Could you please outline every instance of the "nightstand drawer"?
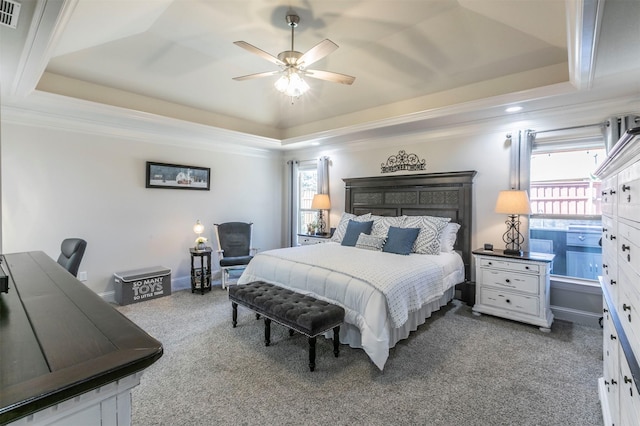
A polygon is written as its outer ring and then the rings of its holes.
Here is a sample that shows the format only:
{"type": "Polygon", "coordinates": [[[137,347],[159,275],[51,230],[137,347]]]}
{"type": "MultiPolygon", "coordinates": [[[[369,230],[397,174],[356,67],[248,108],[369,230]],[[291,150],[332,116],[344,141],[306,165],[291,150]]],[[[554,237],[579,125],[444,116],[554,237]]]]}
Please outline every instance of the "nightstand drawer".
{"type": "Polygon", "coordinates": [[[509,271],[497,270],[482,268],[482,281],[483,285],[511,289],[537,295],[539,291],[539,281],[538,276],[534,275],[520,274],[514,273],[509,271]]]}
{"type": "Polygon", "coordinates": [[[498,308],[507,309],[525,314],[537,316],[539,313],[538,297],[519,295],[508,292],[484,288],[480,297],[481,304],[492,306],[498,308]]]}
{"type": "Polygon", "coordinates": [[[506,269],[517,272],[522,272],[539,273],[540,269],[539,265],[535,264],[528,263],[514,262],[504,260],[500,260],[491,258],[482,258],[480,261],[481,266],[484,267],[502,269],[506,269]]]}

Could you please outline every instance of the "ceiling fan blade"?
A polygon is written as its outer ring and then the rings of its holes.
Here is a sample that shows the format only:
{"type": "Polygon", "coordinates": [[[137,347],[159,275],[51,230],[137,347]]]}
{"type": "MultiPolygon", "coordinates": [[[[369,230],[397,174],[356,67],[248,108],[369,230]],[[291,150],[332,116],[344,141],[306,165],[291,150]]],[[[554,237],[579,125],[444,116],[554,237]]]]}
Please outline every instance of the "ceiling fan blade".
{"type": "Polygon", "coordinates": [[[355,77],[343,74],[333,72],[317,70],[305,70],[305,76],[328,81],[342,84],[351,85],[355,81],[355,77]]]}
{"type": "Polygon", "coordinates": [[[232,78],[234,79],[232,80],[241,81],[257,78],[272,76],[281,73],[281,71],[277,70],[279,71],[272,71],[253,74],[236,77],[232,78]]]}
{"type": "Polygon", "coordinates": [[[276,57],[244,41],[235,41],[234,44],[271,62],[277,65],[284,66],[287,65],[276,57]]]}
{"type": "Polygon", "coordinates": [[[310,65],[323,58],[337,49],[338,45],[328,39],[325,39],[313,47],[301,56],[297,61],[297,65],[305,67],[310,65]]]}

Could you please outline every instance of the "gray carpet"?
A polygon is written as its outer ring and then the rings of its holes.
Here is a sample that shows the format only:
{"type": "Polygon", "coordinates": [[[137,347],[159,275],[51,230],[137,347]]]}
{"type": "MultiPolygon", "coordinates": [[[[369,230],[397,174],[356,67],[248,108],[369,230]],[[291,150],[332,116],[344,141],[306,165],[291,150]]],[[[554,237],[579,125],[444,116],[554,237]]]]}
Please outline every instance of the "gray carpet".
{"type": "Polygon", "coordinates": [[[306,338],[299,335],[289,336],[286,328],[272,324],[272,346],[265,347],[263,341],[263,323],[247,310],[239,307],[238,328],[231,328],[231,308],[225,291],[218,287],[204,295],[179,290],[170,296],[117,308],[124,314],[164,344],[164,356],[144,373],[140,385],[132,391],[134,425],[316,425],[327,424],[350,425],[602,425],[596,380],[601,376],[602,330],[561,321],[554,322],[551,334],[541,333],[536,327],[488,316],[474,317],[467,305],[454,301],[437,313],[407,339],[393,347],[383,373],[374,366],[362,350],[342,345],[339,359],[333,356],[331,341],[319,338],[315,372],[308,372],[306,338]]]}

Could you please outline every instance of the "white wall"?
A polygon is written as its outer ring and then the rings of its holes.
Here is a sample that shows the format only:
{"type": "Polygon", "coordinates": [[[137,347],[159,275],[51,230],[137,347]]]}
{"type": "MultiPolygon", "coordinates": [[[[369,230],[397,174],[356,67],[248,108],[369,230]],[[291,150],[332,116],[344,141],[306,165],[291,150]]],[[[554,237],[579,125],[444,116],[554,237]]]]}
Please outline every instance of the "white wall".
{"type": "Polygon", "coordinates": [[[41,250],[56,260],[60,252],[60,242],[67,237],[80,237],[88,241],[88,247],[79,270],[89,273],[86,285],[96,292],[109,294],[113,291],[112,280],[114,272],[159,265],[171,268],[175,287],[189,285],[190,259],[188,249],[193,246],[196,236],[191,229],[198,218],[206,225],[205,235],[215,247],[214,223],[228,221],[250,221],[254,223],[254,246],[264,249],[280,246],[282,231],[282,211],[280,203],[272,202],[282,198],[283,161],[280,153],[264,151],[241,154],[216,150],[215,143],[208,149],[143,142],[138,140],[27,126],[2,122],[1,146],[3,251],[7,253],[41,250]],[[145,188],[145,165],[147,160],[207,167],[211,167],[211,191],[204,191],[145,188]]]}

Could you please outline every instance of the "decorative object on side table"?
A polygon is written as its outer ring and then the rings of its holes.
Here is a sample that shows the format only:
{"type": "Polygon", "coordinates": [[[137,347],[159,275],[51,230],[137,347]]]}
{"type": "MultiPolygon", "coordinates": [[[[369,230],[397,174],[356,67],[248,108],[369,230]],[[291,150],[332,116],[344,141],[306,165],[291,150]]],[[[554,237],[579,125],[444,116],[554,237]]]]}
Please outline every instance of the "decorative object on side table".
{"type": "Polygon", "coordinates": [[[326,233],[327,225],[323,218],[323,210],[330,210],[331,206],[330,199],[328,194],[316,194],[313,198],[311,208],[319,211],[318,215],[317,228],[316,234],[323,235],[326,233]]]}
{"type": "Polygon", "coordinates": [[[526,191],[522,190],[504,190],[499,193],[495,208],[495,212],[509,215],[509,219],[505,222],[507,226],[507,230],[503,236],[503,241],[507,244],[503,254],[519,256],[524,255],[520,247],[524,242],[524,236],[520,233],[519,228],[520,224],[519,215],[531,213],[529,199],[526,191]]]}

